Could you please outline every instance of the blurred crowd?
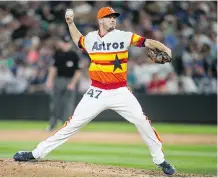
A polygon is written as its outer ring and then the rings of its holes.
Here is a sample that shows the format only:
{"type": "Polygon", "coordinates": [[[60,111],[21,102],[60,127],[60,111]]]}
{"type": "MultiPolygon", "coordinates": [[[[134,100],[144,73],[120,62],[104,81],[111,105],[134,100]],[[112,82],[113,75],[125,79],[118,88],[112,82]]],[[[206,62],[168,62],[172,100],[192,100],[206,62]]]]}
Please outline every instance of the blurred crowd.
{"type": "MultiPolygon", "coordinates": [[[[69,32],[66,24],[64,15],[67,8],[73,8],[75,13],[75,22],[81,33],[85,35],[89,32],[98,29],[96,17],[97,11],[104,6],[111,6],[122,15],[117,20],[117,28],[121,30],[131,31],[147,38],[153,39],[162,42],[172,49],[173,61],[171,64],[154,64],[151,60],[147,58],[147,51],[143,48],[137,48],[133,47],[129,49],[128,74],[128,83],[131,89],[136,92],[141,92],[149,94],[199,94],[204,93],[206,94],[217,93],[217,1],[192,1],[188,2],[184,1],[180,2],[176,1],[172,2],[168,1],[157,2],[149,1],[86,1],[23,1],[18,1],[8,2],[0,1],[0,93],[45,92],[45,85],[49,67],[54,61],[53,56],[56,49],[55,45],[65,38],[69,38],[69,32]]],[[[91,83],[88,76],[89,58],[86,53],[77,48],[72,43],[72,49],[76,51],[81,59],[80,65],[83,73],[78,84],[78,91],[83,94],[91,83]]]]}

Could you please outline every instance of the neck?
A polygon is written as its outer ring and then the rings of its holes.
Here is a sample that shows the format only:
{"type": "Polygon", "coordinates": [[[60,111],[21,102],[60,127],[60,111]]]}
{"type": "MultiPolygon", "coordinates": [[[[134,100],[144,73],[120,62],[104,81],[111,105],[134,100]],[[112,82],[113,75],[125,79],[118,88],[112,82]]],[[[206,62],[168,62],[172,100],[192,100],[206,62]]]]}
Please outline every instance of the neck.
{"type": "Polygon", "coordinates": [[[107,33],[109,32],[101,26],[99,28],[99,32],[100,36],[103,36],[107,33]]]}

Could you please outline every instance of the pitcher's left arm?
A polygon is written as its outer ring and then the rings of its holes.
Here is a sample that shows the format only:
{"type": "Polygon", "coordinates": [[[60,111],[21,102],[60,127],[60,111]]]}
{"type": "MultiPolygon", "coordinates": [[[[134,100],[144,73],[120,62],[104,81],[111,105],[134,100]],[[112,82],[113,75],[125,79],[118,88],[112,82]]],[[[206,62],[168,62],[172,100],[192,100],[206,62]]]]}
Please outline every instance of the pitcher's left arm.
{"type": "Polygon", "coordinates": [[[167,62],[171,62],[172,60],[172,54],[171,49],[166,46],[162,43],[158,41],[150,39],[146,39],[143,37],[139,35],[130,32],[126,34],[131,34],[130,46],[142,47],[146,47],[148,50],[148,56],[153,62],[163,64],[167,62]]]}

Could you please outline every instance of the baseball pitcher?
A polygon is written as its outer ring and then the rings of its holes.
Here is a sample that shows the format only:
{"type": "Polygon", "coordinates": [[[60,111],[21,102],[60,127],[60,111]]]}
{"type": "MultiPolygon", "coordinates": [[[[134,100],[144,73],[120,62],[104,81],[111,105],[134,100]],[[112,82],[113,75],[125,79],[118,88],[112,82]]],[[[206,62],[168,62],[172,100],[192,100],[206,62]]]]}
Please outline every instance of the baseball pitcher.
{"type": "Polygon", "coordinates": [[[67,9],[65,16],[72,39],[77,46],[87,52],[92,60],[89,69],[89,73],[92,83],[90,87],[81,100],[76,108],[72,117],[58,130],[50,137],[38,144],[38,146],[31,152],[21,151],[16,153],[14,156],[14,161],[26,161],[34,159],[44,158],[47,154],[66,141],[82,127],[88,123],[100,113],[107,109],[111,109],[115,111],[128,121],[134,124],[140,133],[143,140],[147,145],[153,158],[153,162],[162,169],[165,174],[172,175],[176,172],[175,168],[168,163],[164,158],[164,155],[162,151],[162,143],[158,134],[152,127],[147,116],[145,116],[139,103],[133,94],[128,90],[127,83],[127,72],[128,48],[132,46],[143,47],[148,47],[148,57],[156,63],[162,63],[171,62],[171,50],[161,43],[157,41],[145,38],[134,33],[122,31],[115,29],[116,25],[116,19],[120,14],[116,12],[110,7],[103,7],[98,11],[97,16],[99,26],[99,30],[91,32],[84,36],[80,33],[74,23],[74,14],[72,9],[67,9]]]}

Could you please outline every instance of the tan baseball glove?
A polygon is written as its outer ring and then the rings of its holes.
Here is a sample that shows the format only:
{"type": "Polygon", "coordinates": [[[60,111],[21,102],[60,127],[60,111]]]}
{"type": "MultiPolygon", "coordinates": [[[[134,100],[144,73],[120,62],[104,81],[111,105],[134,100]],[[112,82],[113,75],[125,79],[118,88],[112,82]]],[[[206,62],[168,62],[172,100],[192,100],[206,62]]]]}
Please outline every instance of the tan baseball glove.
{"type": "Polygon", "coordinates": [[[161,51],[157,48],[153,49],[148,49],[148,56],[152,61],[156,63],[163,64],[168,62],[172,62],[172,58],[166,53],[167,52],[161,51]]]}
{"type": "Polygon", "coordinates": [[[154,40],[146,39],[145,45],[148,49],[148,57],[154,62],[159,64],[163,64],[168,62],[172,62],[172,57],[171,50],[163,44],[159,42],[154,40]]]}

